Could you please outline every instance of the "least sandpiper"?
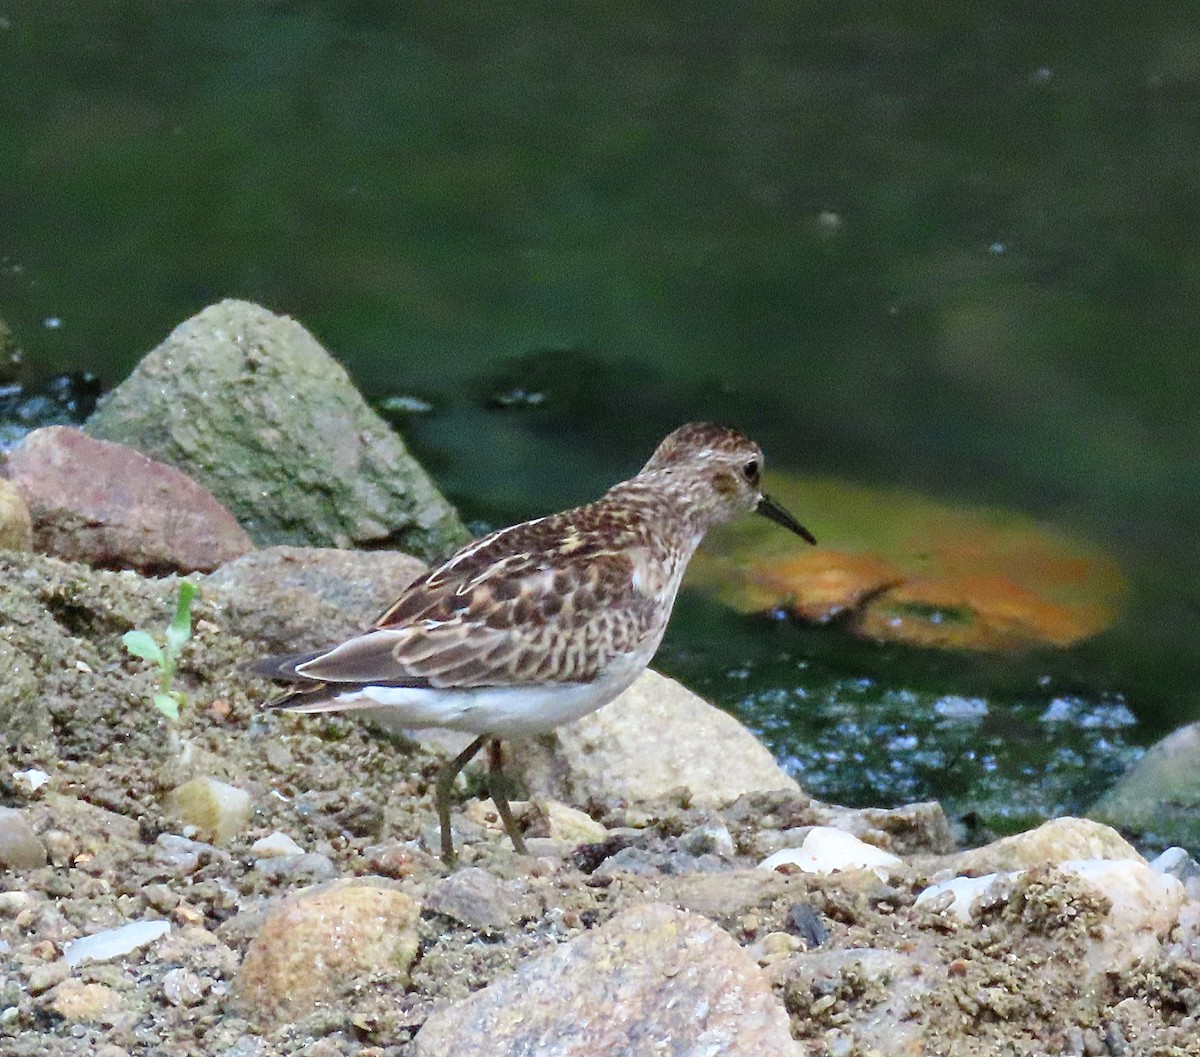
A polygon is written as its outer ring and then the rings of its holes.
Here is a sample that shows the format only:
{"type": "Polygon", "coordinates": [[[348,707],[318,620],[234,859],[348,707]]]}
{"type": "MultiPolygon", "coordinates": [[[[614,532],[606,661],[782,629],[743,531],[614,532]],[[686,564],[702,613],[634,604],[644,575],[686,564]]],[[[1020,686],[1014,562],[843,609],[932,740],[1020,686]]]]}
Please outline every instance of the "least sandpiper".
{"type": "Polygon", "coordinates": [[[264,661],[257,670],[289,685],[289,693],[272,707],[305,713],[387,708],[398,726],[448,728],[478,735],[470,745],[444,767],[435,785],[442,858],[450,866],[455,858],[449,802],[455,777],[486,743],[489,748],[489,792],[517,852],[526,853],[523,837],[515,823],[501,781],[500,739],[539,733],[576,720],[615,699],[647,667],[664,634],[685,568],[708,529],[754,510],[814,544],[816,540],[788,513],[760,489],[763,454],[756,444],[730,428],[690,423],[667,435],[638,475],[616,485],[594,503],[508,527],[475,541],[414,582],[367,632],[321,652],[264,661]]]}

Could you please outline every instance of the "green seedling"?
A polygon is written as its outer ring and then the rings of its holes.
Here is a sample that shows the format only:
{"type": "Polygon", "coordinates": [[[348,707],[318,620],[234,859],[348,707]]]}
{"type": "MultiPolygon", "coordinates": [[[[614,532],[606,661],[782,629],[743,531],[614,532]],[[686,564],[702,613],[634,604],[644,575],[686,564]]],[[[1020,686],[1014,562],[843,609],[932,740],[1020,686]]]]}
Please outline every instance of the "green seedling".
{"type": "Polygon", "coordinates": [[[186,704],[186,695],[172,686],[177,669],[177,661],[183,647],[192,637],[192,621],[191,606],[198,592],[196,585],[186,579],[180,583],[175,616],[167,627],[161,644],[148,632],[138,629],[126,632],[122,637],[123,644],[131,655],[154,663],[159,669],[159,687],[152,699],[156,708],[172,722],[178,721],[180,707],[186,704]]]}

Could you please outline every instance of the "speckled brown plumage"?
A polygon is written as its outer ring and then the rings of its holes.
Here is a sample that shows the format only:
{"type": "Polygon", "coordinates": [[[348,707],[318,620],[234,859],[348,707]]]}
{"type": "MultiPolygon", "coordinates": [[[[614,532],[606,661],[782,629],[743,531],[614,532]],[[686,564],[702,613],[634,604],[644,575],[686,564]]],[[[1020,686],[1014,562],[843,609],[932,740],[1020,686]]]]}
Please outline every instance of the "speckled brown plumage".
{"type": "MultiPolygon", "coordinates": [[[[467,546],[409,586],[372,629],[325,652],[265,662],[270,676],[293,684],[291,693],[275,706],[302,712],[388,707],[408,726],[445,726],[480,734],[476,749],[487,739],[548,729],[600,707],[625,689],[650,661],[663,635],[686,564],[710,527],[755,509],[811,541],[811,535],[758,489],[763,456],[757,445],[731,429],[692,423],[669,434],[637,476],[616,485],[595,503],[500,530],[467,546]]],[[[443,814],[443,854],[448,847],[448,822],[443,814]]]]}

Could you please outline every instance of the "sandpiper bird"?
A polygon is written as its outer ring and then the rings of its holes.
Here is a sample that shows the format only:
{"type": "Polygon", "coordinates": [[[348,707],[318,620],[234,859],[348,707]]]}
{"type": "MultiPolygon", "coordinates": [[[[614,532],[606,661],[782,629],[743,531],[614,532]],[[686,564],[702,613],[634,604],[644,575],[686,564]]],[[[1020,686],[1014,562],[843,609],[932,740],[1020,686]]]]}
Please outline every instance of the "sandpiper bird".
{"type": "Polygon", "coordinates": [[[387,708],[396,726],[449,728],[478,735],[470,745],[442,769],[435,787],[443,861],[452,866],[455,857],[450,818],[450,798],[455,777],[486,743],[489,748],[489,792],[517,852],[527,850],[502,788],[500,739],[543,732],[578,719],[616,698],[647,667],[664,634],[685,568],[708,529],[754,510],[814,544],[814,537],[759,487],[764,455],[756,444],[730,428],[690,423],[667,435],[640,472],[593,503],[505,528],[471,543],[410,585],[370,630],[322,652],[268,660],[255,667],[262,673],[290,684],[288,694],[271,707],[305,713],[387,708]]]}

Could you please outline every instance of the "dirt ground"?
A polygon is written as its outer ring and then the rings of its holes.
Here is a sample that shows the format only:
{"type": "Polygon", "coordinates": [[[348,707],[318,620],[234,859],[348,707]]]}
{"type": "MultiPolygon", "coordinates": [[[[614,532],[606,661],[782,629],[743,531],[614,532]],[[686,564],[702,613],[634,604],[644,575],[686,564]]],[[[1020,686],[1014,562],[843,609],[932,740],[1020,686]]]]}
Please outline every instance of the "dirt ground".
{"type": "MultiPolygon", "coordinates": [[[[1085,889],[1036,870],[968,925],[913,904],[932,868],[907,867],[885,883],[869,873],[785,876],[752,869],[776,834],[812,822],[812,803],[801,797],[751,795],[718,812],[681,803],[580,805],[615,833],[605,844],[576,849],[543,841],[534,857],[516,857],[484,808],[459,806],[465,862],[512,883],[515,905],[507,922],[480,927],[425,910],[413,972],[373,972],[292,1023],[263,1025],[237,1002],[237,970],[270,902],[312,884],[348,876],[385,876],[419,900],[446,872],[436,856],[433,780],[444,757],[434,749],[385,739],[349,720],[267,715],[260,708],[268,689],[242,671],[259,650],[222,627],[222,613],[202,598],[181,678],[192,700],[175,732],[149,703],[154,675],[121,649],[120,635],[132,627],[159,629],[171,614],[174,583],[29,557],[0,559],[0,704],[8,740],[0,762],[0,804],[21,809],[47,848],[48,866],[0,874],[0,1053],[12,1057],[100,1055],[404,1055],[433,1007],[486,986],[524,960],[645,901],[662,901],[703,913],[726,929],[764,964],[791,1017],[793,1034],[815,1054],[1200,1054],[1200,950],[1169,942],[1158,956],[1121,972],[1085,971],[1107,908],[1085,889]],[[180,826],[164,814],[164,794],[197,773],[247,789],[254,801],[251,823],[224,848],[172,841],[180,826]],[[65,970],[59,960],[64,943],[84,934],[148,917],[173,922],[169,936],[124,958],[65,970]],[[291,836],[309,855],[260,861],[248,850],[254,841],[277,830],[291,836]],[[702,837],[716,826],[730,833],[733,854],[706,848],[702,837]],[[31,768],[47,772],[50,781],[36,790],[15,774],[31,768]]],[[[896,833],[894,850],[909,855],[934,850],[896,833]]]]}

